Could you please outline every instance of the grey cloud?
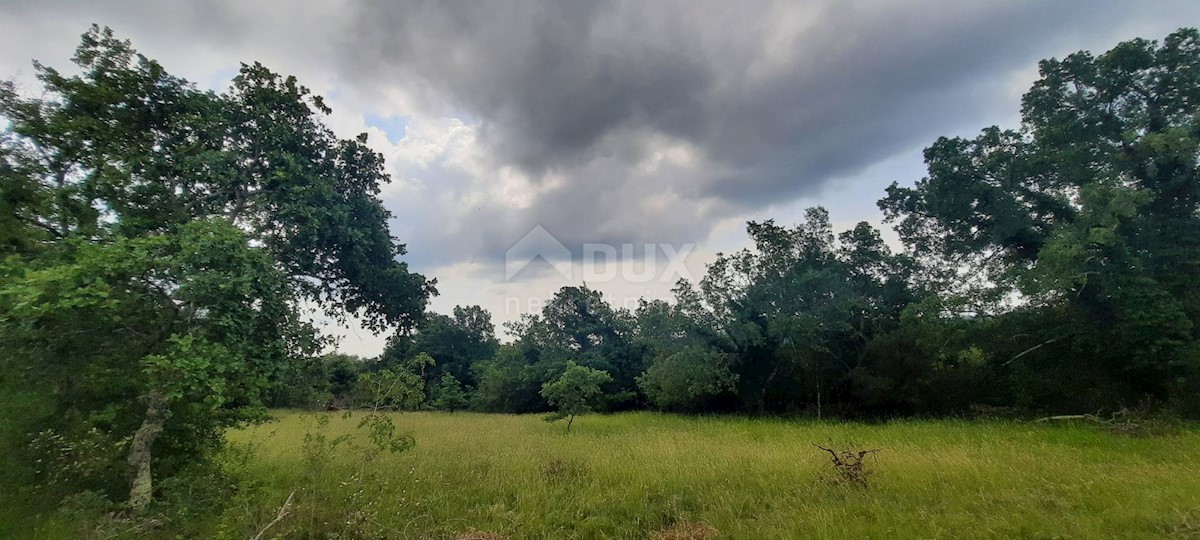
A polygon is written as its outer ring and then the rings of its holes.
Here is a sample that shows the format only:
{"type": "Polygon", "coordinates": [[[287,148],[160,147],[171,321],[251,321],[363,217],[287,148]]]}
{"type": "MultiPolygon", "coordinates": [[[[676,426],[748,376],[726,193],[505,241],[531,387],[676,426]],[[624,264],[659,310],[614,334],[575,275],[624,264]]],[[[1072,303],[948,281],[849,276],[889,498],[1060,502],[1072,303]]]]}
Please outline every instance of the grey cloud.
{"type": "MultiPolygon", "coordinates": [[[[1200,3],[1177,1],[1147,3],[1075,0],[1051,2],[878,2],[827,0],[812,2],[661,0],[463,2],[370,0],[343,5],[247,3],[230,1],[73,3],[0,0],[10,20],[0,27],[25,33],[6,41],[5,63],[18,51],[24,64],[40,46],[33,36],[61,32],[77,36],[91,21],[112,26],[150,56],[162,58],[169,69],[187,75],[190,64],[262,60],[278,70],[330,80],[360,108],[395,87],[417,100],[416,114],[454,116],[476,126],[490,171],[515,166],[543,187],[529,206],[515,210],[495,201],[469,207],[456,203],[478,186],[468,174],[442,162],[405,172],[427,186],[421,193],[388,196],[398,236],[410,246],[409,261],[425,271],[457,262],[500,263],[507,248],[540,224],[577,252],[583,243],[702,242],[715,221],[822,194],[824,189],[898,153],[928,144],[937,135],[973,130],[1012,117],[1018,106],[1010,88],[1015,71],[1031,69],[1038,59],[1083,48],[1101,50],[1136,35],[1159,38],[1177,26],[1200,20],[1200,3]],[[675,142],[688,148],[693,161],[644,168],[645,161],[675,142]]],[[[57,66],[66,58],[41,58],[57,66]]]]}
{"type": "Polygon", "coordinates": [[[494,259],[533,225],[542,224],[576,249],[581,243],[617,240],[681,241],[702,239],[715,218],[819,193],[826,186],[901,151],[930,142],[937,135],[1004,116],[1018,108],[1006,87],[1013,70],[1030,68],[1037,59],[1085,46],[1107,47],[1128,36],[1115,35],[1123,20],[1149,21],[1164,34],[1199,8],[1179,2],[1148,4],[1085,1],[1045,2],[924,2],[913,4],[827,1],[818,3],[640,2],[618,0],[590,2],[399,3],[382,1],[364,4],[341,45],[348,78],[417,87],[427,106],[468,113],[481,121],[483,140],[498,165],[516,165],[537,179],[557,174],[569,179],[566,186],[543,193],[531,208],[516,212],[460,216],[481,256],[494,259]],[[666,169],[648,175],[635,167],[649,152],[653,133],[690,144],[702,154],[704,167],[666,169]],[[645,213],[640,199],[665,192],[679,200],[669,212],[645,213]]]}
{"type": "MultiPolygon", "coordinates": [[[[111,27],[120,35],[128,37],[130,32],[137,32],[142,40],[149,37],[166,38],[174,37],[178,47],[195,47],[234,46],[252,33],[255,25],[253,21],[239,15],[228,0],[211,0],[148,2],[132,0],[115,0],[104,2],[76,2],[68,0],[0,0],[0,6],[11,21],[20,21],[20,26],[26,28],[39,26],[47,30],[66,32],[68,36],[80,36],[92,23],[111,27]],[[180,39],[185,28],[187,33],[186,39],[180,39]]],[[[36,51],[37,43],[29,43],[30,52],[36,51]]],[[[40,60],[59,62],[64,59],[44,58],[40,60]]]]}

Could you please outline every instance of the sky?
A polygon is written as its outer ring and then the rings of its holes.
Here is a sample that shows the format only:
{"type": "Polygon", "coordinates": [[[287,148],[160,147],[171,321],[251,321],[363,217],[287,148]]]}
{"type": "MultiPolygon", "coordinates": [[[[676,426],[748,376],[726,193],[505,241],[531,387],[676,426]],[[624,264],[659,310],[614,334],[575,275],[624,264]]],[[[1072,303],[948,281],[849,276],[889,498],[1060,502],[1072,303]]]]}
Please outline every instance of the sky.
{"type": "MultiPolygon", "coordinates": [[[[32,60],[66,70],[80,35],[93,23],[108,27],[174,74],[216,91],[226,88],[242,62],[260,62],[277,72],[294,75],[335,109],[325,122],[342,138],[368,132],[370,145],[385,156],[393,180],[382,191],[393,235],[407,245],[410,267],[439,281],[431,310],[447,313],[456,305],[482,305],[499,325],[537,308],[562,286],[587,283],[619,307],[636,307],[637,298],[668,298],[675,279],[697,280],[717,254],[746,248],[745,222],[766,219],[794,225],[808,206],[825,205],[839,230],[869,220],[896,243],[875,204],[890,183],[911,184],[923,176],[922,150],[940,136],[971,136],[986,126],[1019,127],[1020,97],[1037,77],[1037,61],[1086,49],[1098,53],[1131,38],[1161,39],[1180,26],[1200,26],[1200,1],[949,1],[883,2],[828,0],[802,2],[677,0],[499,1],[486,2],[237,0],[76,2],[0,0],[0,76],[36,93],[32,60]]],[[[344,352],[373,357],[381,351],[387,336],[319,319],[344,352]]]]}

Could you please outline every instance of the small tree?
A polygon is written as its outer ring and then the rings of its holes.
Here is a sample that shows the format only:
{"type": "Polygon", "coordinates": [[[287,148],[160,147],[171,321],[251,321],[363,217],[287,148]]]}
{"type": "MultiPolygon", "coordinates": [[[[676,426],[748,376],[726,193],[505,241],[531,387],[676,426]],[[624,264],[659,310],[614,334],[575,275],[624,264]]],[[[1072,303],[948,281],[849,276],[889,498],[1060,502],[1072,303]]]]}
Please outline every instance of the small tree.
{"type": "Polygon", "coordinates": [[[540,393],[556,411],[546,418],[547,421],[555,421],[566,418],[568,421],[566,430],[569,432],[575,416],[593,411],[603,393],[602,386],[613,379],[607,372],[575,364],[573,361],[569,361],[563,374],[556,380],[544,384],[540,393]]]}
{"type": "Polygon", "coordinates": [[[461,383],[452,375],[448,373],[443,375],[433,388],[431,392],[430,400],[430,404],[434,409],[452,412],[466,407],[468,403],[468,396],[461,383]]]}

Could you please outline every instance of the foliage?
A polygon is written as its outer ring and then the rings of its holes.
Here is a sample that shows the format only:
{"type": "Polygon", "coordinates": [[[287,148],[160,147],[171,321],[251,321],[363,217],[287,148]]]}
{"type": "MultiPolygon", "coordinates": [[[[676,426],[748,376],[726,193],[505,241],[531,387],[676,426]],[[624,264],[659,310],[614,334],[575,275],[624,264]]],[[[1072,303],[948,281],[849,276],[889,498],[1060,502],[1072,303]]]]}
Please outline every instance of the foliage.
{"type": "Polygon", "coordinates": [[[452,412],[463,409],[469,404],[468,395],[460,382],[448,373],[443,375],[436,385],[431,389],[429,403],[431,407],[437,410],[442,410],[452,412]]]}
{"type": "Polygon", "coordinates": [[[916,295],[907,284],[908,266],[906,258],[892,255],[876,231],[864,223],[840,235],[834,235],[826,210],[816,207],[807,211],[807,221],[789,229],[770,222],[750,223],[748,230],[756,248],[718,257],[696,289],[682,283],[677,293],[680,309],[695,321],[690,326],[711,343],[730,354],[742,407],[761,411],[811,407],[819,414],[824,403],[854,400],[849,380],[852,373],[874,374],[880,361],[872,344],[898,327],[901,312],[916,295]]]}
{"type": "Polygon", "coordinates": [[[738,376],[729,370],[727,358],[719,352],[699,347],[687,347],[671,355],[657,358],[638,380],[639,386],[657,408],[671,410],[702,410],[709,399],[734,388],[738,376]]]}
{"type": "MultiPolygon", "coordinates": [[[[178,234],[115,240],[106,244],[78,243],[70,260],[35,269],[28,266],[0,289],[6,350],[12,354],[9,365],[26,385],[60,388],[55,419],[38,419],[70,439],[99,431],[115,442],[130,438],[141,420],[143,398],[151,391],[160,393],[173,418],[156,445],[181,461],[159,461],[168,472],[188,460],[187,455],[219,443],[224,427],[257,417],[270,382],[293,355],[303,355],[318,343],[310,329],[298,320],[288,303],[286,281],[263,251],[251,249],[243,233],[225,221],[194,221],[181,227],[178,234]],[[28,364],[42,358],[46,363],[28,364]]],[[[121,481],[116,476],[92,487],[113,490],[121,481]]]]}
{"type": "Polygon", "coordinates": [[[1200,302],[1188,270],[1200,267],[1200,185],[1197,166],[1200,108],[1200,32],[1186,28],[1168,36],[1162,44],[1140,39],[1126,42],[1099,56],[1081,52],[1040,63],[1040,78],[1023,98],[1021,131],[987,128],[975,139],[941,138],[925,152],[930,175],[910,188],[893,185],[880,203],[915,256],[932,265],[957,270],[940,276],[944,288],[964,274],[979,277],[965,280],[965,294],[989,301],[974,303],[975,316],[1012,319],[1014,343],[995,348],[1013,377],[1019,399],[1033,406],[1058,408],[1135,403],[1147,397],[1163,402],[1200,375],[1195,349],[1200,302]],[[1056,389],[1023,388],[1023,381],[1055,380],[1056,389]]]}
{"type": "Polygon", "coordinates": [[[508,324],[508,332],[518,339],[513,343],[499,348],[493,358],[475,364],[473,368],[478,384],[475,402],[477,407],[485,410],[511,412],[539,412],[553,408],[540,393],[544,385],[559,378],[571,362],[609,373],[611,378],[603,387],[603,400],[596,405],[607,410],[636,406],[638,395],[637,378],[645,369],[645,346],[636,340],[636,319],[626,310],[615,309],[605,301],[601,293],[586,287],[567,286],[560,289],[538,314],[526,315],[521,320],[508,324]]]}
{"type": "Polygon", "coordinates": [[[544,410],[543,399],[539,394],[540,386],[549,379],[544,364],[530,363],[519,345],[504,345],[499,348],[495,357],[489,360],[475,364],[473,369],[479,382],[474,394],[472,406],[480,410],[502,412],[526,412],[544,410]]]}
{"type": "Polygon", "coordinates": [[[92,27],[75,53],[78,76],[36,65],[45,91],[37,98],[21,97],[10,84],[0,87],[0,114],[6,125],[0,145],[4,231],[1,235],[0,345],[5,385],[37,389],[47,397],[43,416],[28,419],[14,443],[50,427],[59,439],[77,444],[99,432],[112,445],[128,441],[128,468],[111,463],[111,476],[78,482],[81,489],[98,489],[116,497],[126,472],[132,480],[131,503],[138,510],[150,501],[152,470],[168,475],[219,446],[225,428],[260,416],[274,388],[325,344],[298,312],[301,301],[325,307],[335,319],[354,312],[376,331],[388,326],[413,327],[434,285],[395,259],[405,251],[387,232],[388,215],[378,197],[380,183],[388,181],[380,156],[365,147],[365,137],[340,141],[320,122],[328,108],[293,78],[276,75],[259,64],[244,65],[226,93],[202,92],[114,37],[110,30],[92,27]]]}
{"type": "Polygon", "coordinates": [[[268,405],[274,407],[313,409],[336,409],[349,407],[355,403],[359,376],[370,367],[368,361],[358,356],[336,353],[330,353],[321,356],[297,361],[295,367],[287,372],[279,384],[274,387],[268,405]]]}
{"type": "Polygon", "coordinates": [[[418,353],[425,353],[435,361],[425,373],[427,383],[432,383],[447,374],[468,385],[476,385],[475,374],[471,369],[474,364],[490,359],[495,355],[499,345],[489,312],[478,306],[455,306],[452,317],[436,313],[428,313],[419,323],[414,334],[399,332],[391,337],[381,359],[381,363],[386,366],[410,357],[418,353]]]}
{"type": "Polygon", "coordinates": [[[393,368],[370,372],[360,375],[358,382],[359,394],[359,405],[367,407],[404,410],[416,410],[426,399],[423,370],[433,364],[433,359],[423,352],[393,368]]]}

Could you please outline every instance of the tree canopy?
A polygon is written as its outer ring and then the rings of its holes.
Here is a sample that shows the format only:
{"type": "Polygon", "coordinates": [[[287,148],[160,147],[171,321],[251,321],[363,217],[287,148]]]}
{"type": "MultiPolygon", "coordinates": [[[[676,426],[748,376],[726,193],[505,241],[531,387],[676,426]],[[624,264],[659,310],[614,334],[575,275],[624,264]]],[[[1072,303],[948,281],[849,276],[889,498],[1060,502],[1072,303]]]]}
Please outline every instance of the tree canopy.
{"type": "Polygon", "coordinates": [[[880,205],[916,255],[927,260],[951,261],[956,271],[980,275],[976,288],[992,290],[991,302],[977,311],[982,314],[1005,314],[998,300],[1018,298],[1012,310],[1026,314],[1029,324],[1014,339],[1006,367],[1039,371],[1050,367],[1089,388],[1073,388],[1097,406],[1118,396],[1133,400],[1142,395],[1162,400],[1183,389],[1171,387],[1196,378],[1195,345],[1200,302],[1190,274],[1200,263],[1200,184],[1197,177],[1197,156],[1200,143],[1200,34],[1193,28],[1170,34],[1161,44],[1141,39],[1126,42],[1099,56],[1081,52],[1040,63],[1040,78],[1022,100],[1022,128],[1018,131],[987,128],[976,139],[941,138],[925,152],[930,175],[909,189],[894,184],[880,205]]]}
{"type": "Polygon", "coordinates": [[[569,433],[575,417],[595,410],[603,394],[602,385],[611,381],[611,377],[607,372],[579,365],[569,360],[566,368],[558,378],[543,385],[540,393],[556,411],[546,420],[568,419],[566,429],[569,433]]]}

